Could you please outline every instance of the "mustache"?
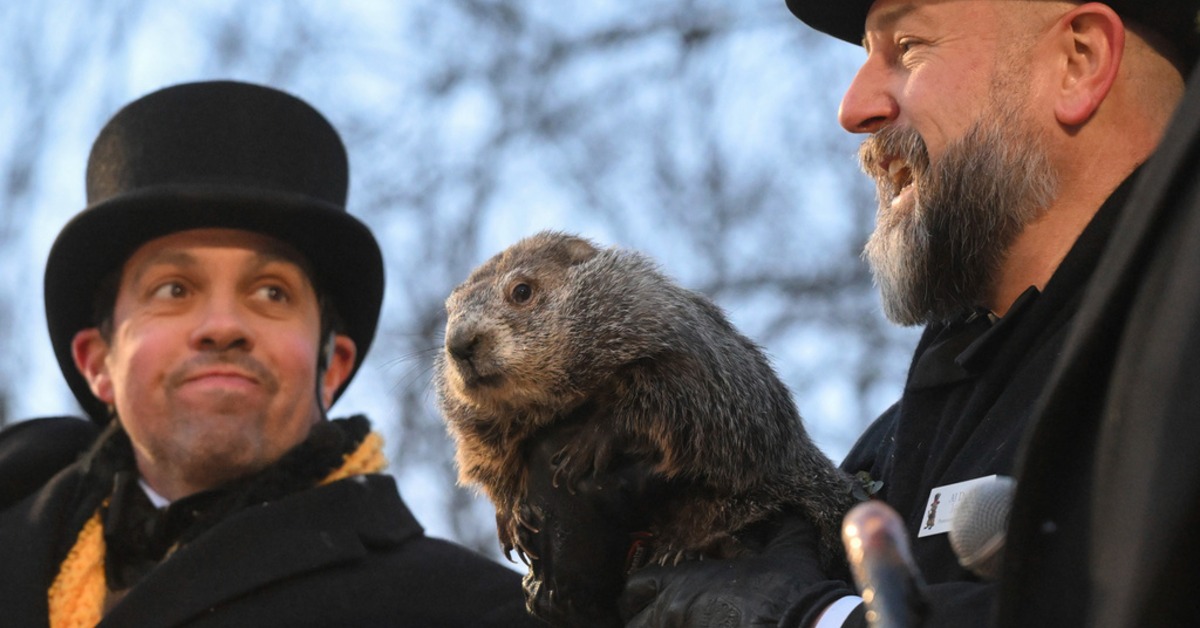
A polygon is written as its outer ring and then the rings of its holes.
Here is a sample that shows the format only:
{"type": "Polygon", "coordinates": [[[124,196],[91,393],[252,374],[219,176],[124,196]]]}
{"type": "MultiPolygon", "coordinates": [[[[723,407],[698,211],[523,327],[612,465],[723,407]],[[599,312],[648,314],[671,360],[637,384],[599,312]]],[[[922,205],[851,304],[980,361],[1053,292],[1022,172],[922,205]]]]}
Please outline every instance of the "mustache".
{"type": "Polygon", "coordinates": [[[166,384],[171,387],[179,386],[197,373],[222,367],[228,367],[250,376],[267,389],[274,390],[278,388],[278,380],[271,371],[260,362],[252,357],[243,353],[229,352],[222,352],[198,355],[187,360],[182,364],[168,373],[166,384]]]}
{"type": "Polygon", "coordinates": [[[892,176],[886,167],[890,160],[899,159],[905,162],[911,173],[912,179],[918,179],[929,170],[929,157],[926,145],[918,132],[910,127],[886,127],[870,136],[862,142],[858,154],[860,166],[864,172],[875,179],[882,185],[886,184],[889,188],[893,185],[892,176]]]}

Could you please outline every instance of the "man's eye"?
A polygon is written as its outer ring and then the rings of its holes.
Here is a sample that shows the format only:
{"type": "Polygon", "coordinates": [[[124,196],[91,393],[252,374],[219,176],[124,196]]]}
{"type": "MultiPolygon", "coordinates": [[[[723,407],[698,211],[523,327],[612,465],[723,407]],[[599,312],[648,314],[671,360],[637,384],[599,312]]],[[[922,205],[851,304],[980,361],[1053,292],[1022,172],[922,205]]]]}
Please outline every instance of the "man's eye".
{"type": "Polygon", "coordinates": [[[172,281],[163,284],[159,286],[153,291],[152,296],[158,299],[177,299],[187,295],[187,290],[181,283],[172,281]]]}
{"type": "Polygon", "coordinates": [[[256,294],[262,298],[272,302],[284,302],[288,301],[288,293],[282,288],[275,285],[264,285],[257,289],[256,294]]]}
{"type": "Polygon", "coordinates": [[[907,54],[919,45],[921,44],[916,38],[902,38],[897,42],[896,46],[901,55],[907,54]]]}

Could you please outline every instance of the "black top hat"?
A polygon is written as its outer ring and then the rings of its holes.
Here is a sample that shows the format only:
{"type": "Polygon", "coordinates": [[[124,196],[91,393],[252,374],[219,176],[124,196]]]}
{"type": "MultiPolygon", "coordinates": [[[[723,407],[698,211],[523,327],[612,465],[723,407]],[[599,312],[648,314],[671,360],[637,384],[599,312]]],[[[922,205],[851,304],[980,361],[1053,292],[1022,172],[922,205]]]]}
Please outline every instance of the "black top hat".
{"type": "MultiPolygon", "coordinates": [[[[1200,3],[1196,0],[1101,0],[1123,17],[1134,21],[1156,32],[1177,49],[1185,76],[1195,62],[1200,51],[1200,34],[1197,30],[1197,14],[1200,9],[1200,3]]],[[[786,0],[787,5],[793,14],[812,28],[856,45],[862,44],[867,13],[876,0],[786,0]]]]}
{"type": "Polygon", "coordinates": [[[77,331],[95,325],[95,291],[103,278],[120,268],[135,250],[153,238],[188,229],[218,227],[246,230],[269,235],[293,246],[312,264],[314,285],[335,304],[347,332],[357,345],[357,357],[350,377],[357,371],[373,339],[382,302],[384,274],[381,251],[369,228],[345,211],[348,176],[347,154],[337,133],[325,118],[302,100],[268,87],[228,81],[179,84],[147,95],[122,108],[101,131],[92,148],[87,167],[87,206],[62,229],[51,249],[44,277],[45,307],[53,349],[72,392],[95,422],[107,423],[106,409],[94,396],[72,360],[71,341],[77,331]]]}

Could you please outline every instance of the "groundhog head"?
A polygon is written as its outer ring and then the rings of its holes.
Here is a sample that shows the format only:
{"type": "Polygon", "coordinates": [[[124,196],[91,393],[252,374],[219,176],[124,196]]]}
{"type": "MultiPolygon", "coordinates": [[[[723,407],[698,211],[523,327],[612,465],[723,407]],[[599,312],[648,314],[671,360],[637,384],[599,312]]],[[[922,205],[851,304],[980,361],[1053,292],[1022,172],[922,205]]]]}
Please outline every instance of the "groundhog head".
{"type": "Polygon", "coordinates": [[[556,232],[543,232],[520,241],[481,265],[460,285],[453,290],[446,302],[447,321],[444,350],[437,364],[444,394],[488,414],[509,414],[515,410],[539,414],[554,413],[581,395],[570,382],[572,323],[566,319],[568,303],[574,291],[572,269],[594,258],[601,251],[588,240],[556,232]]]}

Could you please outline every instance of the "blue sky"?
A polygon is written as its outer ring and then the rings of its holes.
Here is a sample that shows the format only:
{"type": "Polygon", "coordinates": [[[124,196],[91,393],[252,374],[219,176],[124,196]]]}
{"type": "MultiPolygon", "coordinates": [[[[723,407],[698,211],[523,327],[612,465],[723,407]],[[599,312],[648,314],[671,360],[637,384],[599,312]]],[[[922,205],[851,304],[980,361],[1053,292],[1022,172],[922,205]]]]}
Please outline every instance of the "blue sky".
{"type": "Polygon", "coordinates": [[[25,164],[35,173],[29,191],[9,197],[0,286],[12,305],[14,356],[3,372],[13,382],[12,417],[78,412],[57,371],[44,329],[40,286],[45,257],[57,230],[84,205],[83,174],[89,143],[106,119],[124,103],[169,83],[227,77],[269,84],[297,94],[323,111],[346,136],[352,163],[350,209],[374,229],[390,259],[385,331],[356,380],[335,408],[336,414],[367,413],[398,447],[391,465],[419,516],[436,535],[455,535],[442,513],[448,499],[441,441],[420,439],[402,424],[400,398],[409,385],[429,405],[424,359],[437,345],[406,321],[436,305],[470,267],[524,235],[549,227],[647,251],[685,286],[722,290],[715,296],[737,325],[763,345],[791,384],[815,439],[838,460],[867,422],[896,398],[915,333],[884,325],[865,282],[842,298],[864,303],[806,302],[775,290],[741,291],[736,284],[763,272],[804,277],[826,266],[856,268],[862,230],[874,214],[869,188],[853,162],[858,140],[836,128],[836,104],[863,54],[855,47],[810,33],[787,13],[781,1],[523,3],[525,26],[518,40],[449,2],[201,0],[168,3],[133,0],[106,3],[8,2],[0,13],[7,63],[0,65],[0,86],[11,96],[0,104],[0,131],[11,140],[0,148],[0,165],[25,164]],[[624,45],[596,45],[552,73],[537,74],[542,35],[577,43],[616,24],[634,29],[689,21],[726,32],[691,50],[680,49],[678,32],[666,27],[624,45]],[[562,130],[546,134],[525,126],[498,148],[496,128],[523,107],[583,113],[562,130]],[[470,251],[452,264],[432,267],[415,256],[451,250],[471,212],[480,215],[470,251]],[[437,97],[417,96],[451,67],[465,76],[437,97]],[[666,152],[683,180],[672,192],[655,175],[666,152]],[[718,158],[725,179],[716,199],[701,175],[718,158]],[[722,206],[741,202],[753,216],[718,219],[722,206]],[[491,187],[469,187],[468,174],[485,170],[491,187]],[[510,82],[488,82],[504,70],[518,75],[510,82]],[[492,65],[498,55],[508,55],[510,65],[492,65]],[[879,369],[864,387],[863,370],[879,369]]]}

